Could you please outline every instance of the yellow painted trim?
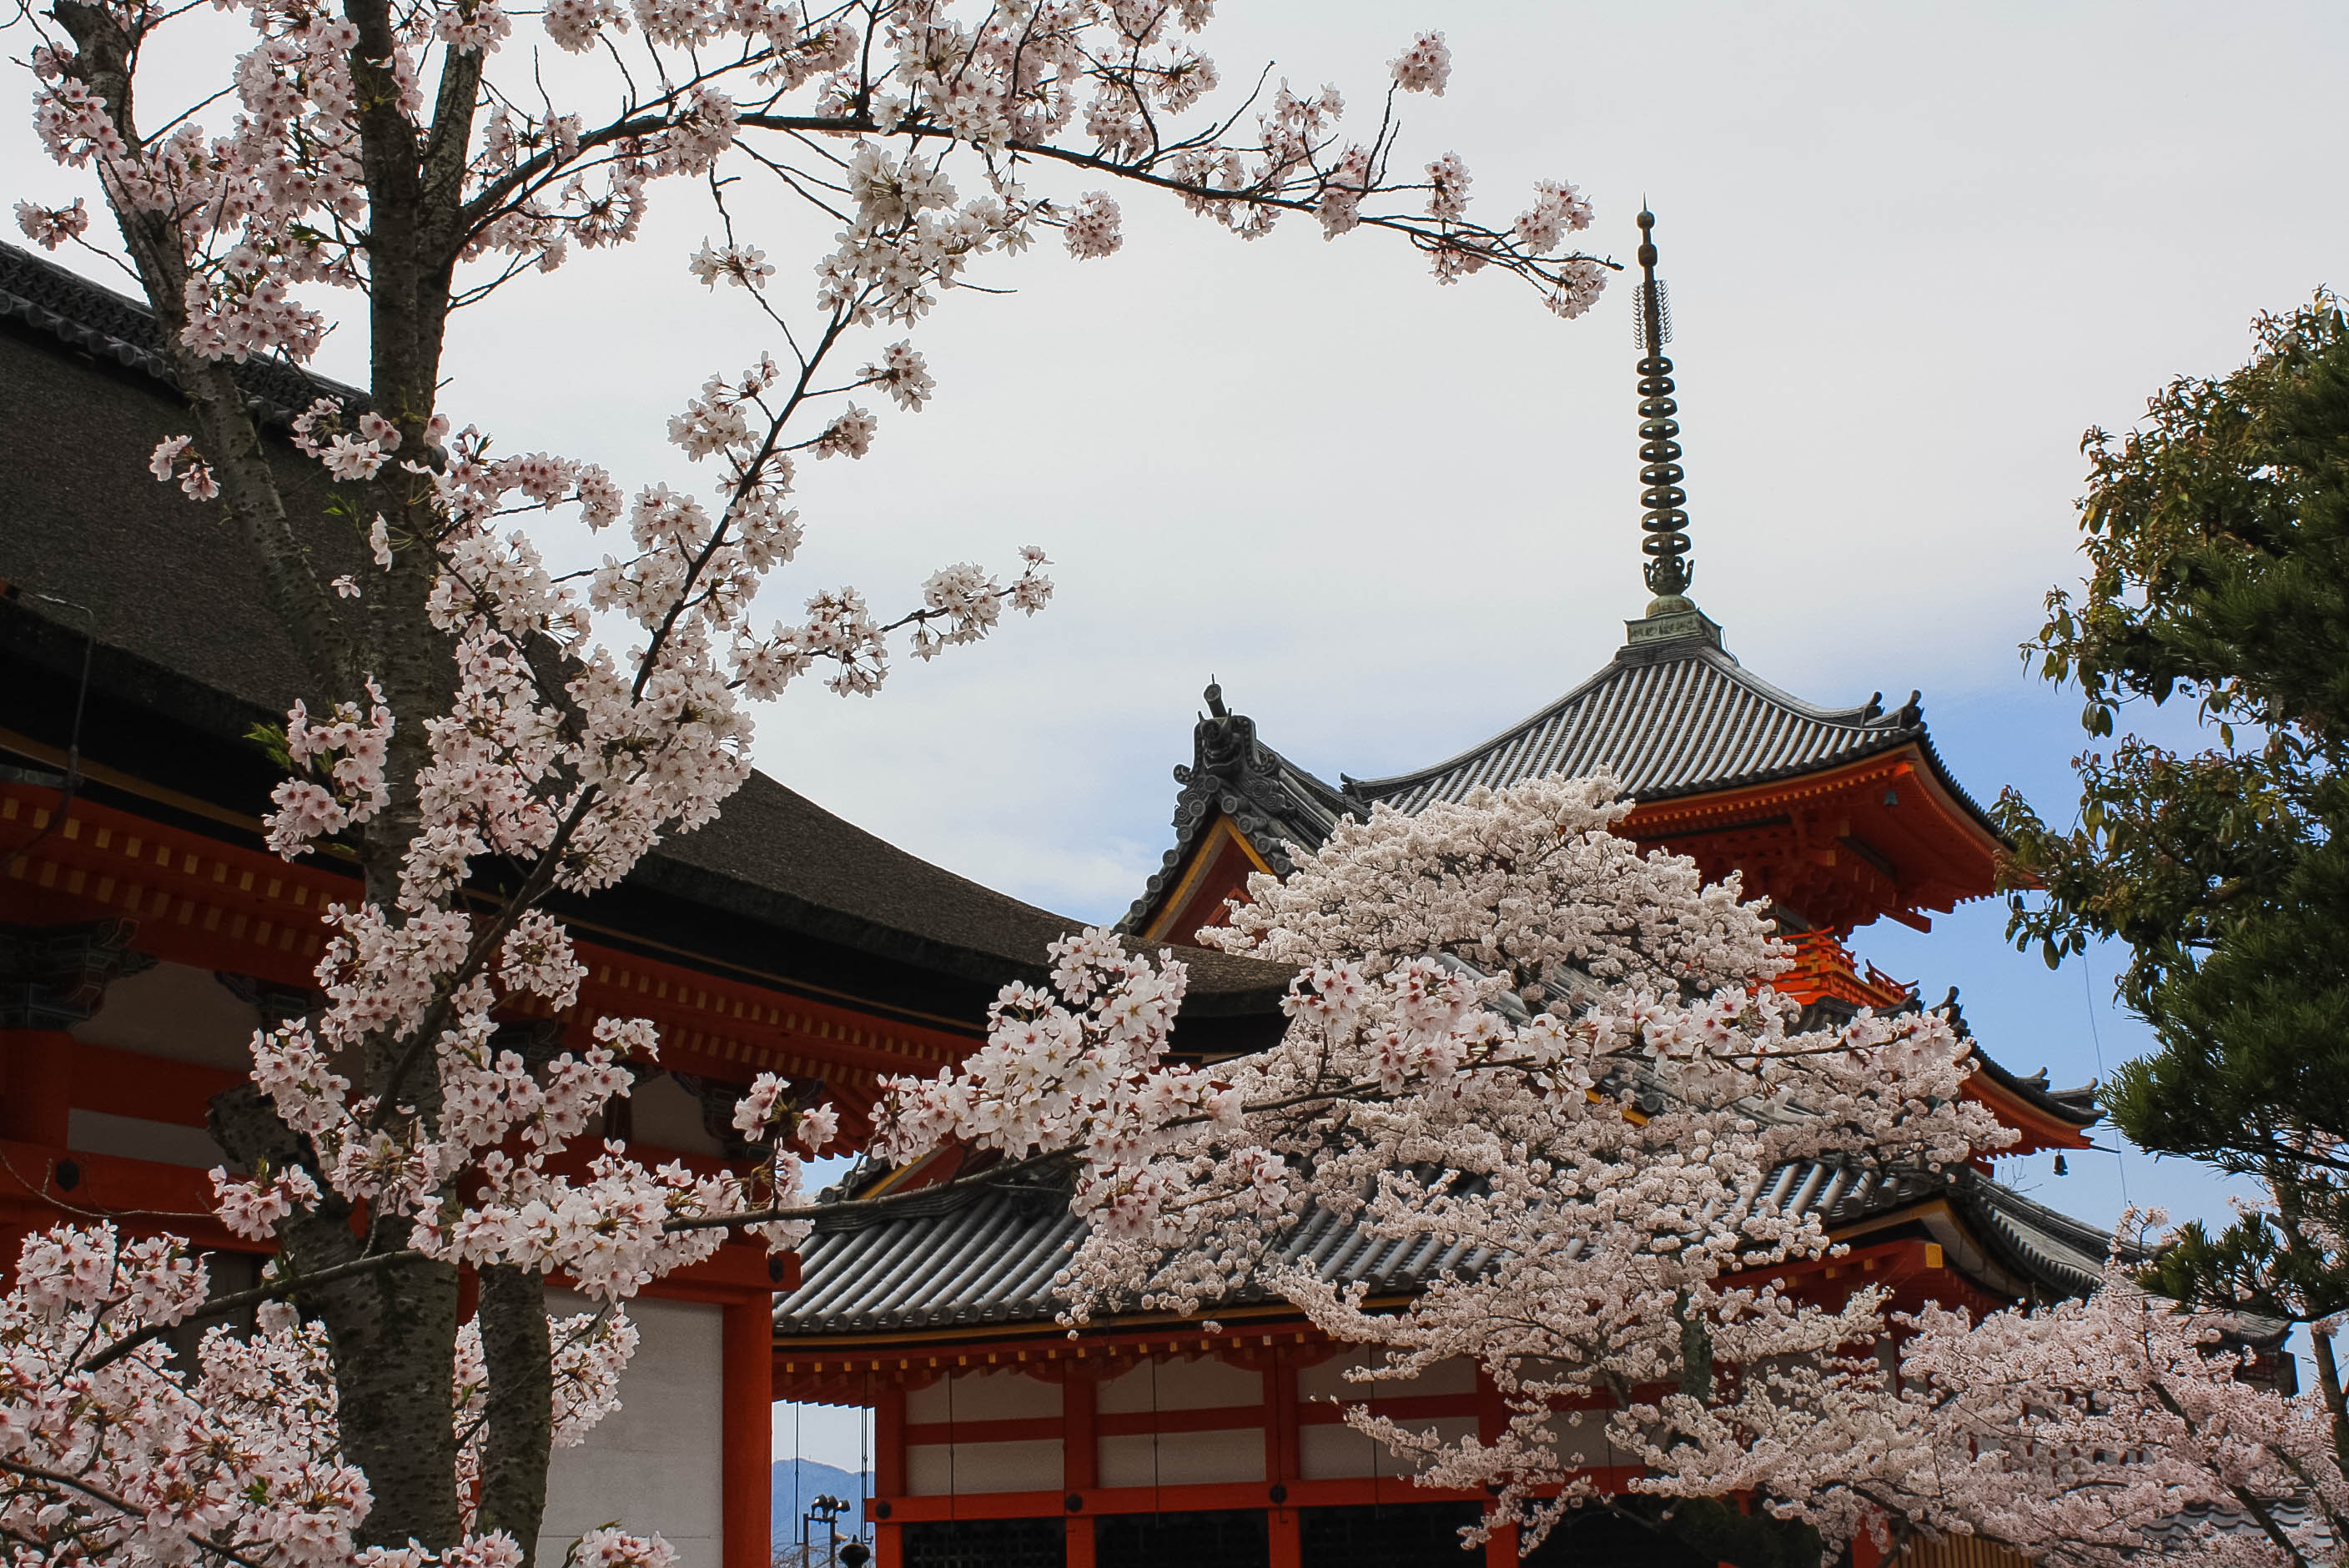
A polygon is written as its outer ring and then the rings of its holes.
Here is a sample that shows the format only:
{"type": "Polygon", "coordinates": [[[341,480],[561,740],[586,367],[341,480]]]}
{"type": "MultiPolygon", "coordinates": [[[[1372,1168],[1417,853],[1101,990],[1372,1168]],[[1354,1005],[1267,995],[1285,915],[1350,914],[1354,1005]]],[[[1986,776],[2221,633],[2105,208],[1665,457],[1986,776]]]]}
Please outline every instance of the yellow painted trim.
{"type": "Polygon", "coordinates": [[[1161,902],[1160,912],[1140,938],[1147,944],[1165,940],[1168,925],[1189,900],[1226,838],[1237,844],[1254,870],[1266,874],[1272,872],[1269,865],[1220,809],[1208,830],[1194,851],[1174,890],[1161,902]]]}
{"type": "Polygon", "coordinates": [[[1942,1218],[1963,1227],[1946,1199],[1935,1197],[1829,1232],[1830,1238],[1837,1243],[1846,1243],[1878,1231],[1933,1217],[1942,1218]]]}
{"type": "MultiPolygon", "coordinates": [[[[265,825],[257,818],[239,813],[175,790],[158,786],[109,767],[83,758],[75,765],[81,778],[193,815],[263,837],[265,825]]],[[[66,751],[0,728],[0,748],[62,770],[67,764],[66,751]]]]}

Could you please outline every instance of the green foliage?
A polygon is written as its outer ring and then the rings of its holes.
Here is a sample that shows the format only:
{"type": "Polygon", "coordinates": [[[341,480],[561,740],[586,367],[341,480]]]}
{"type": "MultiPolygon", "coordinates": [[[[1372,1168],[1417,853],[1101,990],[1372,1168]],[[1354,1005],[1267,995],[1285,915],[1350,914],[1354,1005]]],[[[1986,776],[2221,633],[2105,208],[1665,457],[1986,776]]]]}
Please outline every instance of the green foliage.
{"type": "Polygon", "coordinates": [[[285,726],[283,722],[263,722],[254,724],[248,728],[244,739],[260,748],[281,771],[291,772],[295,771],[285,726]]]}
{"type": "Polygon", "coordinates": [[[2046,624],[2024,655],[2048,681],[2079,687],[2090,735],[2109,738],[2126,704],[2190,702],[2215,746],[2185,756],[2132,738],[2075,760],[2082,794],[2075,824],[2053,830],[2011,789],[1995,811],[2013,841],[2010,937],[2054,964],[2104,937],[2127,944],[2121,998],[2154,1027],[2159,1050],[2122,1068],[2107,1094],[2115,1122],[2146,1149],[2202,1159],[2267,1182],[2275,1202],[2215,1236],[2191,1226],[2155,1265],[2156,1283],[2176,1295],[2307,1321],[2349,1306],[2349,1259],[2342,1255],[2349,1119],[2349,325],[2336,298],[2322,292],[2306,307],[2256,322],[2253,356],[2223,378],[2181,377],[2151,399],[2145,422],[2122,437],[2088,432],[2089,489],[2080,514],[2089,575],[2078,593],[2051,592],[2046,624]]]}

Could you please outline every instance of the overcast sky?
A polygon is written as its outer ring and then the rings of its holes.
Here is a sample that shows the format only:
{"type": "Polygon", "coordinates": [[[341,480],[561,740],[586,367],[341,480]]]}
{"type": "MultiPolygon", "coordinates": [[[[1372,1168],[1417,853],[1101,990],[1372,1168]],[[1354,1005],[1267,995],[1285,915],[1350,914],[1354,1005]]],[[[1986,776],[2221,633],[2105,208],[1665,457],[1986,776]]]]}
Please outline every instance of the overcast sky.
{"type": "MultiPolygon", "coordinates": [[[[2025,678],[2015,656],[2050,583],[2071,580],[2083,428],[2127,424],[2164,378],[2239,363],[2250,317],[2343,280],[2349,222],[2341,182],[2349,8],[2335,4],[1568,5],[1530,0],[1227,0],[1209,38],[1229,81],[1269,59],[1299,88],[1333,81],[1371,114],[1390,58],[1421,26],[1446,29],[1456,62],[1447,98],[1406,99],[1405,157],[1461,152],[1487,220],[1513,215],[1537,177],[1574,180],[1597,203],[1592,248],[1628,261],[1641,193],[1652,202],[1672,304],[1699,600],[1749,668],[1822,705],[1921,689],[1941,753],[1979,799],[2013,782],[2061,815],[2079,704],[2025,678]]],[[[954,294],[918,333],[941,389],[918,418],[890,414],[864,463],[810,465],[803,566],[771,590],[779,614],[813,586],[853,581],[887,607],[947,560],[1006,562],[1028,541],[1050,549],[1061,593],[1047,614],[926,667],[904,667],[874,701],[798,692],[762,719],[761,765],[835,811],[957,872],[1073,915],[1113,920],[1158,861],[1201,688],[1212,674],[1268,740],[1324,777],[1387,775],[1448,756],[1543,705],[1599,667],[1641,607],[1629,288],[1568,324],[1499,277],[1439,289],[1408,251],[1364,231],[1330,244],[1295,222],[1254,245],[1130,192],[1125,251],[1080,266],[1049,245],[982,278],[1019,292],[954,294]]],[[[710,225],[688,193],[665,189],[638,246],[578,262],[460,327],[447,406],[508,445],[598,458],[626,483],[693,477],[660,440],[665,418],[709,373],[736,370],[765,341],[739,300],[692,287],[682,263],[710,225]]],[[[1975,905],[1922,936],[1891,926],[1858,933],[1858,951],[1936,995],[1954,983],[1989,1050],[2010,1066],[2081,1082],[2141,1047],[2143,1033],[2107,1006],[2111,959],[2052,974],[2000,944],[2001,909],[1975,905]]],[[[2209,1211],[2214,1184],[2140,1157],[2095,1156],[2058,1181],[2036,1161],[2010,1171],[2040,1196],[2104,1222],[2127,1196],[2209,1211]]],[[[0,141],[9,195],[59,199],[79,189],[40,160],[20,114],[0,141]]],[[[791,284],[825,245],[824,229],[780,219],[759,233],[791,284]]],[[[329,347],[328,370],[357,371],[357,336],[329,347]]]]}

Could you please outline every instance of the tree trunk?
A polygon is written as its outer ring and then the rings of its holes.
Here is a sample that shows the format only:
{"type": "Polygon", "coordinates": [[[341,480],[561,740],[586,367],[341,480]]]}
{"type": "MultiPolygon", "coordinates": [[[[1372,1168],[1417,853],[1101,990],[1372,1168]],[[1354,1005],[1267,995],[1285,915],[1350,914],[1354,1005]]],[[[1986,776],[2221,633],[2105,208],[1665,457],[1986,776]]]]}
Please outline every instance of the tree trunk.
{"type": "Polygon", "coordinates": [[[515,1265],[493,1265],[481,1270],[478,1315],[488,1378],[486,1423],[481,1443],[481,1493],[477,1528],[483,1532],[504,1529],[523,1551],[522,1568],[533,1568],[535,1545],[543,1522],[553,1429],[552,1351],[543,1275],[515,1265]]]}
{"type": "Polygon", "coordinates": [[[2330,1333],[2311,1330],[2310,1338],[2313,1354],[2318,1371],[2321,1392],[2330,1417],[2333,1442],[2336,1459],[2345,1477],[2349,1475],[2349,1401],[2344,1401],[2344,1393],[2330,1333]]]}
{"type": "MultiPolygon", "coordinates": [[[[374,1502],[358,1533],[361,1544],[405,1545],[410,1539],[436,1551],[454,1544],[460,1536],[455,1481],[455,1439],[451,1408],[458,1294],[454,1267],[420,1260],[293,1295],[297,1309],[326,1328],[338,1400],[338,1421],[344,1456],[366,1473],[374,1502]]],[[[283,1264],[297,1274],[408,1245],[406,1223],[378,1219],[363,1243],[353,1228],[354,1211],[329,1191],[315,1209],[290,1216],[279,1228],[283,1264]]],[[[216,1095],[211,1105],[211,1130],[233,1161],[246,1167],[316,1166],[308,1150],[279,1119],[271,1100],[248,1085],[216,1095]]]]}

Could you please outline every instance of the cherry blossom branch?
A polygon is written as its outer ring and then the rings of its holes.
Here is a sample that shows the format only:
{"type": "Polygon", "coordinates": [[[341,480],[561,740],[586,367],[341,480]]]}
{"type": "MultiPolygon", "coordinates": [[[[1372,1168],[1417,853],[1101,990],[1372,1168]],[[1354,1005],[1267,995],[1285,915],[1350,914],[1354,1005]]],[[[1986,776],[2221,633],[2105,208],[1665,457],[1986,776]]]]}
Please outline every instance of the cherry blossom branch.
{"type": "MultiPolygon", "coordinates": [[[[2230,1478],[2223,1482],[2226,1490],[2239,1502],[2273,1544],[2283,1553],[2295,1568],[2313,1568],[2279,1523],[2266,1502],[2230,1478]]],[[[2158,1377],[2147,1381],[2147,1390],[2164,1410],[2179,1422],[2189,1434],[2199,1436],[2201,1431],[2196,1420],[2158,1377]]]]}
{"type": "MultiPolygon", "coordinates": [[[[62,1487],[110,1508],[129,1519],[144,1520],[149,1511],[110,1491],[76,1477],[44,1467],[0,1455],[0,1470],[45,1484],[62,1487]]],[[[244,1568],[269,1568],[268,1564],[216,1542],[199,1538],[200,1550],[244,1568]]]]}
{"type": "MultiPolygon", "coordinates": [[[[208,1300],[171,1323],[151,1323],[116,1340],[99,1351],[77,1362],[77,1371],[91,1374],[128,1356],[141,1346],[172,1334],[183,1323],[226,1315],[311,1289],[420,1260],[424,1255],[409,1248],[376,1254],[304,1274],[288,1273],[261,1286],[208,1300]]],[[[281,1256],[278,1265],[283,1269],[286,1261],[281,1256]]]]}

